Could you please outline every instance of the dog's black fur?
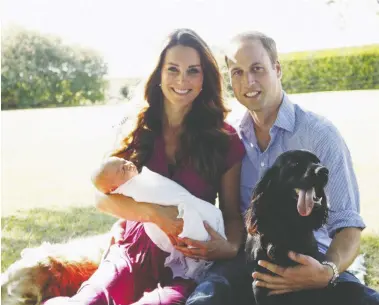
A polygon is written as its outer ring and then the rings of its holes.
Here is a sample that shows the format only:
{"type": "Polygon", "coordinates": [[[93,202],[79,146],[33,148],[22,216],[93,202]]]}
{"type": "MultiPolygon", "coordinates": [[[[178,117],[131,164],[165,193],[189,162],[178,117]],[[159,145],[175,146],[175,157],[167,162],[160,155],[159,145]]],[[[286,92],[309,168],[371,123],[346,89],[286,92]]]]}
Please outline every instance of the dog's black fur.
{"type": "MultiPolygon", "coordinates": [[[[312,231],[318,229],[326,223],[328,214],[327,198],[323,190],[328,180],[328,170],[320,164],[320,160],[312,153],[302,150],[287,151],[279,156],[272,167],[266,172],[254,190],[251,204],[246,215],[246,225],[249,232],[245,249],[247,255],[250,275],[253,271],[265,273],[270,273],[256,263],[260,260],[270,261],[278,265],[285,267],[297,265],[288,256],[288,252],[292,251],[314,257],[321,262],[323,257],[318,250],[316,241],[312,231]],[[321,204],[315,205],[311,213],[307,216],[300,216],[297,207],[297,194],[296,189],[308,190],[314,188],[317,197],[321,199],[321,204]]],[[[304,291],[273,296],[268,296],[269,289],[256,286],[254,281],[251,285],[257,305],[292,304],[358,304],[354,298],[362,288],[352,283],[339,284],[334,288],[304,291]]]]}

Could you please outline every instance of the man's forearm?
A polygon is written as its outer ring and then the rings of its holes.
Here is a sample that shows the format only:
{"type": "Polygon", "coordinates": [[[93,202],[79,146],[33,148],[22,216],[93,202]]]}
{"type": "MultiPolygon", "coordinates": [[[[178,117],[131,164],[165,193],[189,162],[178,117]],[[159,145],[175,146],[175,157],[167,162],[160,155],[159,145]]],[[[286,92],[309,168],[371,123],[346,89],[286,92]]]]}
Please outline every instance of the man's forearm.
{"type": "Polygon", "coordinates": [[[326,259],[335,263],[339,271],[342,272],[346,270],[352,263],[358,254],[359,252],[360,246],[361,230],[358,228],[344,228],[335,235],[329,248],[326,254],[326,259]]]}

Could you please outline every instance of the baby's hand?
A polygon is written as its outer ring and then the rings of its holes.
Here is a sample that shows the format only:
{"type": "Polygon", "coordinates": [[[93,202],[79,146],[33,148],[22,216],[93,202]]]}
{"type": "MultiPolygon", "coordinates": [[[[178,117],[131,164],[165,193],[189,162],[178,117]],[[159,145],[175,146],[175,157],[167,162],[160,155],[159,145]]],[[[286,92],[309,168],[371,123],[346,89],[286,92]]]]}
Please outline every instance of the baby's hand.
{"type": "Polygon", "coordinates": [[[128,221],[124,219],[120,219],[112,226],[111,231],[111,235],[112,237],[111,244],[118,243],[122,241],[123,241],[126,227],[126,222],[128,221]]]}
{"type": "Polygon", "coordinates": [[[109,253],[111,246],[122,241],[123,241],[125,233],[126,225],[126,220],[124,219],[120,219],[116,222],[115,222],[110,231],[111,239],[110,237],[109,243],[102,256],[102,261],[106,258],[109,253]]]}

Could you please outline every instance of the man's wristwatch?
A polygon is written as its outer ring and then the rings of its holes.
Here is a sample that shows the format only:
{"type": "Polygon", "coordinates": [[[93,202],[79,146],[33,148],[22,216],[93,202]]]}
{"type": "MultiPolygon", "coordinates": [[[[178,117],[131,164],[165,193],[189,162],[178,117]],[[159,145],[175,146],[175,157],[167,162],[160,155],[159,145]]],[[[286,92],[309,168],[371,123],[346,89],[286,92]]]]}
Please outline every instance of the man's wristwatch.
{"type": "Polygon", "coordinates": [[[335,287],[337,280],[339,276],[339,272],[337,266],[332,262],[328,261],[324,261],[323,260],[322,265],[326,265],[330,267],[333,271],[333,275],[328,284],[327,288],[335,287]]]}

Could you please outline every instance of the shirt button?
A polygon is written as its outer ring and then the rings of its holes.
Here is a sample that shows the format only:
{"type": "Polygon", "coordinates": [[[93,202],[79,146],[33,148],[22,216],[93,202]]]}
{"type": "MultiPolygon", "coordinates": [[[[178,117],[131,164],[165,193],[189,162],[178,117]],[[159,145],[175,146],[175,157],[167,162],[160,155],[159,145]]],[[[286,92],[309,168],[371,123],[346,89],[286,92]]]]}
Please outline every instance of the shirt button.
{"type": "Polygon", "coordinates": [[[260,166],[261,164],[261,167],[263,167],[265,166],[264,162],[261,162],[260,166]]]}

